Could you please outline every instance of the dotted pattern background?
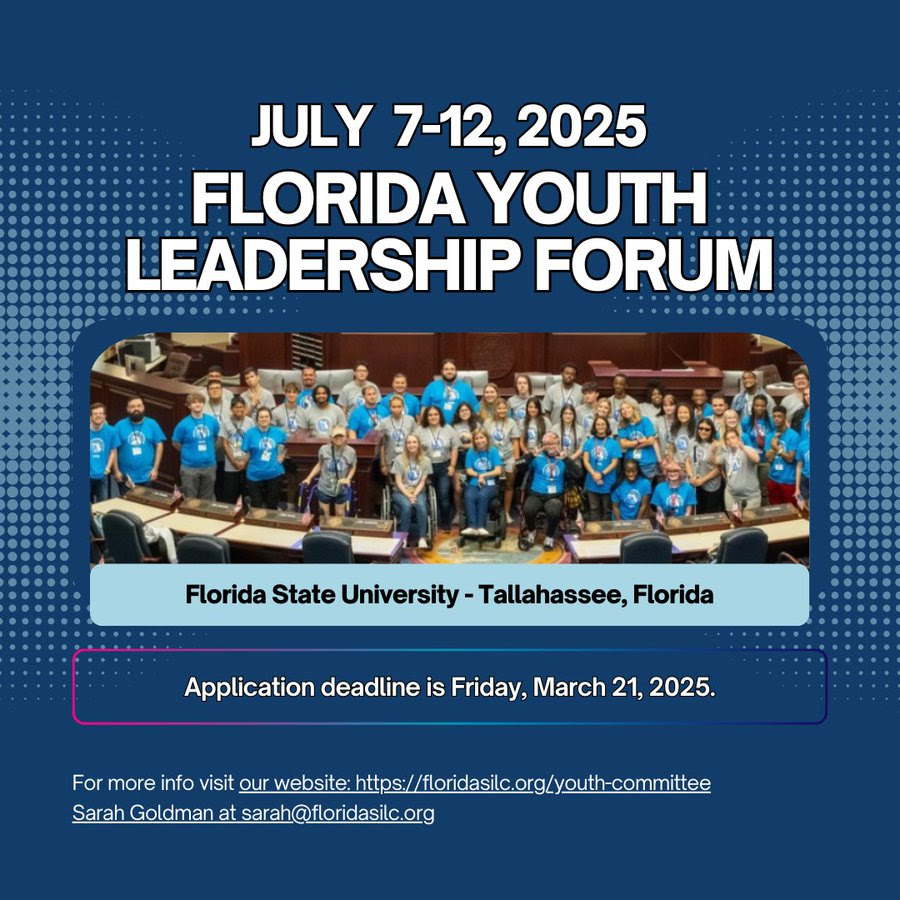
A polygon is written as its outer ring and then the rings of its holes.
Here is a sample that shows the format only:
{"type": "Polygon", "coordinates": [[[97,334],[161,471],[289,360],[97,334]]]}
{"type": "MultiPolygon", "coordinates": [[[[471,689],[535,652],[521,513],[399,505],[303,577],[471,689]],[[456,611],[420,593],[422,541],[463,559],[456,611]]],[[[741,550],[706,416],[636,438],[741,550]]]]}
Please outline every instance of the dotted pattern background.
{"type": "MultiPolygon", "coordinates": [[[[68,524],[73,481],[84,476],[77,450],[73,457],[69,418],[73,402],[70,349],[83,329],[97,321],[129,315],[273,313],[275,298],[242,295],[239,309],[228,295],[122,295],[124,234],[142,235],[146,246],[184,220],[184,180],[190,165],[164,135],[129,115],[49,95],[0,93],[0,381],[8,405],[0,451],[5,461],[0,508],[0,544],[4,589],[0,614],[0,695],[6,700],[58,700],[68,695],[70,653],[79,646],[178,646],[178,632],[96,629],[89,624],[86,598],[69,581],[70,552],[49,538],[56,526],[68,524]],[[28,450],[27,431],[43,449],[38,453],[28,450]]],[[[760,649],[818,645],[831,656],[831,696],[854,700],[895,700],[900,694],[900,618],[896,604],[898,531],[894,513],[900,491],[894,464],[898,385],[898,318],[900,203],[898,192],[898,99],[880,91],[815,105],[750,132],[711,165],[711,234],[775,235],[777,286],[775,295],[648,295],[637,312],[695,317],[699,329],[715,329],[717,318],[736,313],[763,317],[758,329],[778,337],[780,319],[802,320],[817,328],[831,349],[828,395],[820,402],[851,413],[843,441],[834,445],[828,509],[831,565],[827,590],[812,598],[811,630],[758,630],[722,633],[726,644],[760,649]]],[[[111,673],[117,662],[104,657],[101,678],[111,673]]]]}

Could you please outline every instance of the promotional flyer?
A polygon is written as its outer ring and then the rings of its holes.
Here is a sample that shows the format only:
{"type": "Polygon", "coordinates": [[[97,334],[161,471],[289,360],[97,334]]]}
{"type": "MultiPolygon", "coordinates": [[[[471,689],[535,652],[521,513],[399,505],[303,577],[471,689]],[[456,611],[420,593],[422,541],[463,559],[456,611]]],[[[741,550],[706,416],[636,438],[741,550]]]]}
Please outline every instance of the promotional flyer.
{"type": "Polygon", "coordinates": [[[898,187],[900,104],[890,27],[864,5],[837,18],[806,7],[427,7],[311,9],[266,3],[251,7],[172,6],[10,11],[0,68],[0,283],[5,391],[0,672],[8,896],[361,896],[797,896],[889,893],[894,880],[880,808],[894,799],[899,676],[897,599],[898,187]]]}

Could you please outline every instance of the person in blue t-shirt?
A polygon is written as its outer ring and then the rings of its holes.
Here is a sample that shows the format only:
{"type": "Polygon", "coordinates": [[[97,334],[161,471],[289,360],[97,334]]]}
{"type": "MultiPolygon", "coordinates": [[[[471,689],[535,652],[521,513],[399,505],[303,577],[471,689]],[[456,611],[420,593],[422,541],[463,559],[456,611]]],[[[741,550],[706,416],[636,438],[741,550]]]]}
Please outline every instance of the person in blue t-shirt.
{"type": "Polygon", "coordinates": [[[696,490],[692,485],[684,480],[684,471],[679,463],[671,461],[665,465],[665,474],[666,480],[656,485],[650,500],[650,505],[656,509],[658,515],[677,518],[693,515],[697,504],[696,490]]]}
{"type": "Polygon", "coordinates": [[[249,455],[245,471],[251,505],[256,508],[278,509],[284,472],[284,460],[286,453],[286,443],[288,436],[281,428],[272,424],[272,412],[266,407],[260,407],[257,412],[256,426],[248,430],[242,441],[242,450],[249,455]]]}
{"type": "Polygon", "coordinates": [[[347,425],[348,437],[352,439],[361,439],[377,427],[380,418],[378,403],[378,389],[375,385],[367,384],[362,390],[363,404],[351,408],[347,425]]]}
{"type": "Polygon", "coordinates": [[[765,441],[765,458],[769,463],[769,475],[767,483],[767,496],[770,505],[774,505],[794,502],[794,493],[796,477],[796,452],[799,446],[800,438],[796,431],[788,427],[785,407],[777,404],[772,413],[775,430],[765,441]]]}
{"type": "Polygon", "coordinates": [[[590,437],[585,442],[582,449],[582,460],[586,475],[585,488],[588,500],[588,521],[608,520],[610,516],[610,496],[622,454],[619,444],[610,434],[610,427],[608,419],[597,414],[594,419],[590,437]]]}
{"type": "Polygon", "coordinates": [[[113,471],[119,486],[120,495],[124,495],[131,486],[146,485],[157,480],[166,438],[159,424],[153,419],[145,416],[145,407],[142,398],[136,396],[128,399],[126,407],[127,416],[116,423],[115,428],[120,440],[120,445],[113,471]]]}
{"type": "Polygon", "coordinates": [[[487,433],[479,428],[473,434],[473,447],[467,451],[465,463],[467,478],[465,489],[465,503],[467,526],[460,533],[465,536],[489,536],[485,526],[490,503],[498,496],[498,480],[503,471],[503,462],[498,448],[490,446],[487,433]]]}
{"type": "Polygon", "coordinates": [[[477,414],[479,408],[479,404],[471,387],[465,382],[457,377],[457,368],[454,360],[449,358],[442,361],[441,377],[427,386],[423,394],[421,402],[421,407],[435,406],[439,407],[443,414],[445,422],[452,422],[458,405],[463,402],[468,403],[477,414]]]}
{"type": "Polygon", "coordinates": [[[104,404],[97,402],[90,405],[90,423],[89,427],[90,447],[90,499],[92,503],[109,499],[109,482],[108,477],[115,467],[118,447],[121,442],[116,431],[106,420],[106,412],[104,404]]]}
{"type": "Polygon", "coordinates": [[[658,461],[661,456],[656,428],[649,418],[642,416],[638,406],[628,401],[623,401],[620,407],[620,417],[618,433],[619,442],[626,458],[637,461],[640,469],[645,478],[652,480],[658,473],[658,461]]]}
{"type": "Polygon", "coordinates": [[[379,419],[387,418],[391,415],[390,402],[393,397],[398,397],[402,400],[405,413],[415,419],[419,416],[421,405],[418,399],[412,394],[408,392],[408,380],[406,374],[397,372],[392,379],[392,393],[383,398],[378,405],[379,419]]]}
{"type": "Polygon", "coordinates": [[[810,458],[810,437],[808,431],[800,440],[796,455],[797,464],[796,468],[794,497],[798,506],[802,507],[809,498],[810,458]]]}
{"type": "Polygon", "coordinates": [[[185,497],[215,500],[216,452],[216,444],[219,434],[219,424],[215,417],[203,412],[206,401],[205,395],[198,393],[190,393],[187,399],[190,414],[179,422],[173,431],[172,440],[173,445],[180,453],[181,460],[180,471],[183,492],[185,497]]]}
{"type": "Polygon", "coordinates": [[[530,461],[529,470],[532,478],[528,494],[523,504],[526,532],[520,540],[520,546],[524,551],[533,546],[535,539],[537,515],[542,511],[546,514],[546,525],[544,551],[554,548],[554,538],[562,513],[564,498],[565,462],[560,455],[560,437],[550,430],[542,436],[541,451],[530,461]]]}
{"type": "Polygon", "coordinates": [[[613,489],[610,496],[612,511],[612,517],[613,521],[633,520],[645,517],[649,503],[651,488],[649,480],[642,476],[637,462],[632,459],[627,459],[622,464],[623,476],[613,489]]]}

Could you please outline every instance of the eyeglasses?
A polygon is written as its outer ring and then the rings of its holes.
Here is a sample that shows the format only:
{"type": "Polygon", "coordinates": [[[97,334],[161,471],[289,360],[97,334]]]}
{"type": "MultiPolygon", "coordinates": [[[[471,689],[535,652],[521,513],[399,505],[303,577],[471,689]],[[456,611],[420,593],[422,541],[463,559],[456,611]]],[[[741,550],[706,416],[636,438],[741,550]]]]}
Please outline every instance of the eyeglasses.
{"type": "Polygon", "coordinates": [[[697,430],[700,431],[707,431],[705,432],[711,431],[711,428],[707,426],[699,426],[697,430]]]}

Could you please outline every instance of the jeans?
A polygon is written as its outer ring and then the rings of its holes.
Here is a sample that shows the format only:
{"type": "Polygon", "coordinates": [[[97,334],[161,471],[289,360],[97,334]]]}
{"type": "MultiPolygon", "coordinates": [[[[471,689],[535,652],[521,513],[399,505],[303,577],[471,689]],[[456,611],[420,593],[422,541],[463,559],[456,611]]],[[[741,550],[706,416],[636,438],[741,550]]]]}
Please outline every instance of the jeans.
{"type": "Polygon", "coordinates": [[[449,529],[452,516],[452,481],[448,474],[449,462],[431,464],[433,468],[432,482],[435,489],[439,516],[439,527],[445,530],[449,529]]]}
{"type": "Polygon", "coordinates": [[[585,491],[587,496],[589,509],[587,519],[589,521],[605,521],[611,519],[611,504],[610,493],[601,493],[590,491],[585,491]]]}
{"type": "Polygon", "coordinates": [[[180,473],[182,484],[182,492],[186,498],[197,498],[207,500],[216,500],[214,491],[216,472],[216,466],[211,466],[206,468],[190,468],[182,467],[180,473]]]}
{"type": "Polygon", "coordinates": [[[485,528],[490,503],[498,496],[498,489],[496,485],[488,485],[480,488],[476,479],[470,479],[466,484],[464,497],[465,503],[467,526],[474,528],[485,528]]]}
{"type": "Polygon", "coordinates": [[[90,478],[90,499],[92,503],[106,500],[109,496],[109,476],[105,476],[97,479],[90,478]]]}
{"type": "Polygon", "coordinates": [[[279,505],[283,476],[278,476],[274,478],[257,481],[247,480],[247,489],[252,507],[256,509],[265,508],[277,510],[279,505]]]}
{"type": "Polygon", "coordinates": [[[398,512],[398,531],[410,533],[413,508],[416,512],[416,530],[419,538],[427,536],[427,511],[426,490],[421,491],[412,503],[405,495],[396,489],[393,492],[393,502],[398,512]]]}
{"type": "Polygon", "coordinates": [[[537,515],[543,510],[547,518],[546,537],[553,537],[556,531],[561,517],[563,504],[562,498],[557,495],[549,495],[534,493],[530,493],[525,500],[523,509],[526,525],[529,531],[535,530],[537,515]]]}

